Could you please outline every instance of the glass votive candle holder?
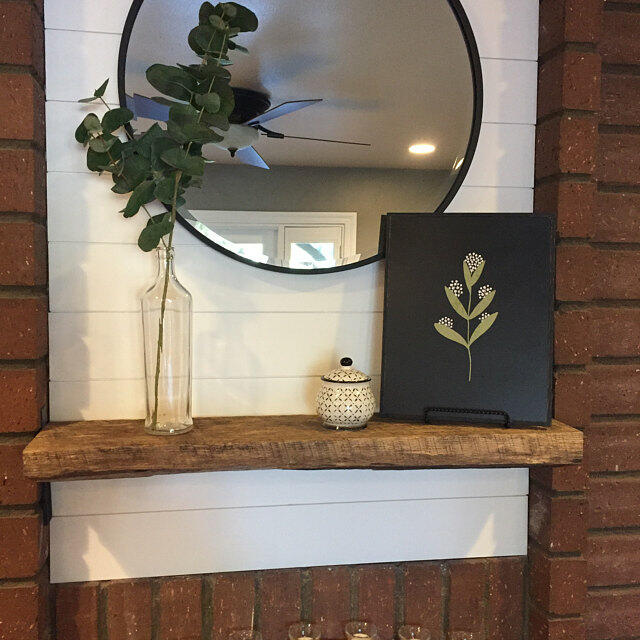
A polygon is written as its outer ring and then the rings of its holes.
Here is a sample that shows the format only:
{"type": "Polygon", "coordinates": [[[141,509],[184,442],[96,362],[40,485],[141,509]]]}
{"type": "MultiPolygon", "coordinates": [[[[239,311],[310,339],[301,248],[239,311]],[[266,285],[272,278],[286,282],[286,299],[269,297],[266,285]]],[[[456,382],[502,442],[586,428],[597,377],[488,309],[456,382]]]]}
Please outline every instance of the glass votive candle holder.
{"type": "Polygon", "coordinates": [[[289,640],[320,640],[321,636],[321,630],[319,625],[311,622],[299,622],[291,625],[289,628],[288,634],[289,640]]]}
{"type": "Polygon", "coordinates": [[[345,633],[347,640],[378,640],[378,634],[377,627],[373,623],[361,621],[354,621],[348,623],[345,628],[345,633]]]}
{"type": "Polygon", "coordinates": [[[399,640],[430,640],[431,635],[426,629],[419,625],[402,625],[398,631],[399,640]]]}
{"type": "Polygon", "coordinates": [[[249,629],[240,629],[238,630],[232,630],[229,634],[229,640],[263,640],[260,632],[255,630],[249,629]]]}

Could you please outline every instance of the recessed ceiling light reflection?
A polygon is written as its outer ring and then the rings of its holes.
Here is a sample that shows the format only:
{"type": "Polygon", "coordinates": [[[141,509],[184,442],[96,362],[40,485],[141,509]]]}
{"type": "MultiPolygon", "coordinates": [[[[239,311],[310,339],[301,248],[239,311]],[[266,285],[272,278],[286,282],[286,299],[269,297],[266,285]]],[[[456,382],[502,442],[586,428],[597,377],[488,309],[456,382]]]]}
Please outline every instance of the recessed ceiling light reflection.
{"type": "Polygon", "coordinates": [[[437,149],[433,144],[423,143],[419,143],[411,146],[408,149],[410,153],[418,155],[424,155],[432,153],[437,149]]]}

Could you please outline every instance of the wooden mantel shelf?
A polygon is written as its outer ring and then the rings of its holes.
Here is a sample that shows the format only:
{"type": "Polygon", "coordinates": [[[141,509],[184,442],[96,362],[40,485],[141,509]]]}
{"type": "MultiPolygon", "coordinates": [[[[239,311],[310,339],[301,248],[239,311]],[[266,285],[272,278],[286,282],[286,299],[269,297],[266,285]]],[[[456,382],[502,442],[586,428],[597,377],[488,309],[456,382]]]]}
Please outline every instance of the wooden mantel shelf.
{"type": "Polygon", "coordinates": [[[191,472],[254,469],[405,468],[526,466],[570,464],[581,461],[583,448],[582,432],[556,421],[549,427],[510,428],[427,425],[374,419],[365,430],[350,432],[326,430],[315,416],[252,416],[254,417],[196,418],[192,432],[179,436],[152,436],[144,433],[141,421],[101,421],[52,424],[44,430],[25,448],[23,456],[25,476],[41,481],[88,478],[126,477],[191,472]]]}

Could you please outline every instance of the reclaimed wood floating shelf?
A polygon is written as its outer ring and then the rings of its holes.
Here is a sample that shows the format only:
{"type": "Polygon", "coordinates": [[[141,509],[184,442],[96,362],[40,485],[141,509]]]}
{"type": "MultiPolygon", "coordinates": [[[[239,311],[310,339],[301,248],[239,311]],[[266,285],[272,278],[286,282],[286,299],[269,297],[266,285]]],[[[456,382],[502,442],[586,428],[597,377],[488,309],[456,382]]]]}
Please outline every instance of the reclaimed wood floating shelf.
{"type": "Polygon", "coordinates": [[[44,430],[25,448],[23,456],[25,476],[41,481],[118,477],[129,477],[192,472],[257,469],[293,469],[370,468],[387,469],[453,467],[480,467],[562,465],[578,462],[582,459],[583,441],[582,432],[556,421],[549,427],[504,428],[431,425],[374,419],[365,430],[351,432],[326,430],[315,416],[254,416],[195,419],[195,428],[188,434],[177,436],[152,436],[144,433],[141,421],[101,421],[52,424],[44,430]]]}

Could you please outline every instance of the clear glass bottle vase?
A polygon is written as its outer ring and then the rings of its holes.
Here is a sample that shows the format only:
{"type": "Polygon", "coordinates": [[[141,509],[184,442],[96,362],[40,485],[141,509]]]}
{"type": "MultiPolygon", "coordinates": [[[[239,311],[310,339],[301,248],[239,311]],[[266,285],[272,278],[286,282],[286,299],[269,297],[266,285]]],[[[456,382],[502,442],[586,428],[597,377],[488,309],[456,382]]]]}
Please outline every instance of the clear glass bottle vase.
{"type": "Polygon", "coordinates": [[[163,248],[157,250],[157,272],[154,282],[141,297],[143,328],[146,389],[146,410],[145,431],[159,435],[171,435],[185,433],[193,427],[191,402],[192,386],[192,296],[175,277],[173,248],[167,251],[163,248]]]}

